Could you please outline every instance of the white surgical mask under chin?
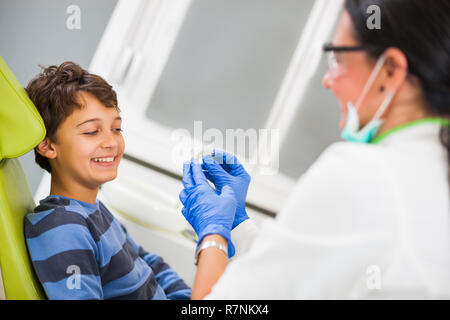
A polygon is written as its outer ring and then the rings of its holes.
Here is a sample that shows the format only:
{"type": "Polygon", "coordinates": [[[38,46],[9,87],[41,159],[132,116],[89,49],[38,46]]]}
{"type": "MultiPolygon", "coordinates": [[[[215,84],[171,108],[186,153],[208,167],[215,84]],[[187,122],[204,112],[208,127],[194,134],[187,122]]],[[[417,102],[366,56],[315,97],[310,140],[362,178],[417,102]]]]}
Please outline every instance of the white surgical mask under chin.
{"type": "MultiPolygon", "coordinates": [[[[360,130],[359,128],[360,124],[358,112],[358,108],[351,102],[347,102],[347,114],[345,126],[341,132],[341,138],[348,141],[363,143],[369,143],[373,138],[385,120],[380,118],[395,96],[396,90],[392,90],[386,97],[371,120],[360,130]]],[[[373,83],[381,68],[385,60],[385,56],[383,54],[379,59],[365,87],[364,88],[359,101],[363,99],[366,94],[373,83]]]]}

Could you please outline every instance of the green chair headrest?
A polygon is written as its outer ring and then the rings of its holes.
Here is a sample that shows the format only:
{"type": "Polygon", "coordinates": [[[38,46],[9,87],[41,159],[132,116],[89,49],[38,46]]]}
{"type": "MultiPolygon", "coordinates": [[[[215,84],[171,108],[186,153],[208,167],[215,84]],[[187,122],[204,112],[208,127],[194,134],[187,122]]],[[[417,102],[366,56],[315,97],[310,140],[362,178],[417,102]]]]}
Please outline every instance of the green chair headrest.
{"type": "Polygon", "coordinates": [[[0,57],[0,160],[7,158],[16,158],[26,153],[32,149],[44,139],[46,134],[44,123],[38,111],[24,90],[1,56],[0,57]]]}

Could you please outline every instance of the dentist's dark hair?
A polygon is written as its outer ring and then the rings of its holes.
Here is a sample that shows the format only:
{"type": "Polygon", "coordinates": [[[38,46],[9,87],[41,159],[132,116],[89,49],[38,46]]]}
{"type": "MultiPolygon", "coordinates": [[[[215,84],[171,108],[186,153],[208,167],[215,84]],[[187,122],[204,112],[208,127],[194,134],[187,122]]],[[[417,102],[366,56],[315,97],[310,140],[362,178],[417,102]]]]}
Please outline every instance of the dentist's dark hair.
{"type": "MultiPolygon", "coordinates": [[[[354,37],[360,44],[369,47],[368,53],[377,59],[388,47],[395,47],[401,50],[407,58],[409,75],[417,78],[421,86],[429,109],[434,115],[450,120],[450,0],[346,0],[345,8],[351,17],[354,27],[354,37]],[[368,29],[367,20],[371,14],[367,13],[368,6],[377,5],[380,10],[381,29],[368,29]]],[[[440,139],[448,154],[449,172],[449,182],[450,180],[450,126],[444,124],[440,130],[440,139]]]]}
{"type": "MultiPolygon", "coordinates": [[[[42,68],[41,72],[27,84],[26,90],[31,100],[35,105],[43,119],[46,130],[46,135],[51,141],[57,142],[56,132],[59,127],[64,121],[68,117],[72,114],[74,110],[83,108],[83,103],[80,99],[79,92],[88,92],[94,96],[106,107],[111,108],[115,108],[119,111],[116,94],[112,87],[104,79],[97,75],[90,73],[74,62],[67,61],[58,66],[54,65],[42,68]]],[[[51,173],[51,167],[48,159],[37,152],[37,146],[34,150],[36,163],[42,168],[51,173]]]]}

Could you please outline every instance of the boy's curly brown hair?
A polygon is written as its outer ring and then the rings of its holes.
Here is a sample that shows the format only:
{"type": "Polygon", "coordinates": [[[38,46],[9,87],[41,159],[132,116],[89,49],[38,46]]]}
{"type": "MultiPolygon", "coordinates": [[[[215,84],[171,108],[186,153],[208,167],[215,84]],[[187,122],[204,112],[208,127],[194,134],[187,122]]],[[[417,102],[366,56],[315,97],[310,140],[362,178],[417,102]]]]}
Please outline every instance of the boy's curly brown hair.
{"type": "MultiPolygon", "coordinates": [[[[106,107],[115,108],[120,112],[118,106],[116,93],[108,83],[102,77],[90,73],[74,62],[67,61],[58,66],[54,65],[42,68],[41,72],[33,79],[29,83],[26,88],[26,91],[38,110],[44,122],[46,130],[46,136],[52,141],[56,142],[56,132],[59,126],[63,123],[65,119],[71,115],[75,108],[80,109],[84,106],[79,103],[79,92],[85,92],[90,93],[98,99],[106,107]]],[[[42,168],[51,173],[51,166],[47,158],[39,154],[35,147],[35,162],[42,168]]]]}

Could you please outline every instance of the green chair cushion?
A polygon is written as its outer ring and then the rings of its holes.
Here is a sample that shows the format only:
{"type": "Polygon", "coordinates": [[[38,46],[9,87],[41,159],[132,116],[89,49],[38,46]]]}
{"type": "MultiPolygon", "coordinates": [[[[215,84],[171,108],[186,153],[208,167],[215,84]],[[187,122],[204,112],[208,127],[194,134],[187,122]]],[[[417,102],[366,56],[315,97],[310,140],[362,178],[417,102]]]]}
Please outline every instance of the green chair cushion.
{"type": "Polygon", "coordinates": [[[24,89],[17,80],[0,55],[0,160],[4,158],[16,158],[26,153],[32,149],[45,138],[46,131],[43,121],[39,113],[24,89]]]}
{"type": "Polygon", "coordinates": [[[33,197],[18,159],[13,159],[30,151],[41,141],[45,138],[45,129],[43,121],[34,105],[28,96],[6,64],[0,56],[0,263],[2,278],[7,299],[42,299],[46,298],[41,286],[35,275],[29,259],[24,233],[24,217],[27,213],[32,212],[35,206],[33,197]]]}
{"type": "Polygon", "coordinates": [[[7,299],[19,300],[38,299],[45,299],[46,297],[35,275],[29,258],[24,235],[24,217],[28,212],[32,212],[35,206],[32,194],[27,183],[18,159],[4,159],[0,161],[0,265],[7,299]]]}

